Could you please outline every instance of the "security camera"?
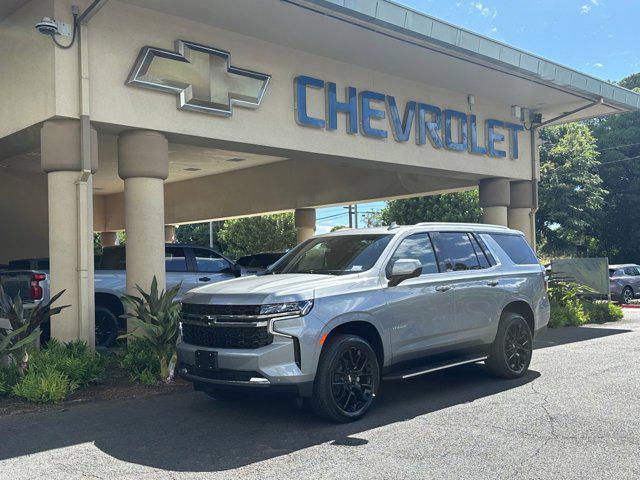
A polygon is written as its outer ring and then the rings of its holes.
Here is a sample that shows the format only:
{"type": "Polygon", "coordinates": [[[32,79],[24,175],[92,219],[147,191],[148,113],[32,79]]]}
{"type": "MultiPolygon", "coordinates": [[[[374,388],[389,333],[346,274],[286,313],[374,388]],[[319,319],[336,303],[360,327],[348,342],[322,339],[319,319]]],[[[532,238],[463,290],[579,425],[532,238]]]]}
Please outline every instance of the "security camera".
{"type": "Polygon", "coordinates": [[[44,17],[41,21],[36,24],[35,27],[38,31],[40,33],[44,35],[53,36],[57,34],[59,30],[58,24],[52,19],[48,17],[44,17]]]}

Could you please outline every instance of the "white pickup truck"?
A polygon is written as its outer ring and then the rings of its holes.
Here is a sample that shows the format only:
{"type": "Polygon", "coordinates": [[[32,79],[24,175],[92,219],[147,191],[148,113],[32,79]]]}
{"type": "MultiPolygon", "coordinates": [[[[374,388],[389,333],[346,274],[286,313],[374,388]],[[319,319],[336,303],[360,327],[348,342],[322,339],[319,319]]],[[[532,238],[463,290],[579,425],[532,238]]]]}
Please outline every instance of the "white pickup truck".
{"type": "MultiPolygon", "coordinates": [[[[125,312],[120,299],[126,290],[125,246],[105,247],[102,255],[96,257],[95,268],[95,297],[96,345],[106,347],[112,345],[120,332],[126,329],[125,321],[119,317],[125,312]]],[[[179,298],[188,291],[198,286],[214,283],[240,276],[242,268],[221,254],[209,248],[175,244],[166,244],[165,249],[167,287],[180,284],[179,298]]],[[[9,269],[0,271],[0,284],[8,295],[14,297],[19,293],[24,304],[37,304],[50,298],[48,259],[31,259],[10,262],[9,269]]],[[[48,337],[49,325],[44,325],[43,336],[48,337]]],[[[59,301],[68,303],[73,300],[63,298],[59,301]]]]}

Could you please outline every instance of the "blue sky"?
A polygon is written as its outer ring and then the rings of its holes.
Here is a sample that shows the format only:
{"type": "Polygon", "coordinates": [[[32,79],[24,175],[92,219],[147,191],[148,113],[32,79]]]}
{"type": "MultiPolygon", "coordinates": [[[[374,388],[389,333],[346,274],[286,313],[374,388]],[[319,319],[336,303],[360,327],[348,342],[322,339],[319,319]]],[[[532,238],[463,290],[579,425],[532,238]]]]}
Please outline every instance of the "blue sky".
{"type": "MultiPolygon", "coordinates": [[[[488,0],[484,1],[442,0],[395,0],[407,6],[462,27],[603,79],[617,81],[631,74],[640,72],[640,0],[488,0]]],[[[318,210],[318,233],[327,232],[332,226],[349,224],[346,210],[340,206],[318,210]]],[[[383,206],[382,202],[360,205],[360,211],[377,210],[383,206]]]]}

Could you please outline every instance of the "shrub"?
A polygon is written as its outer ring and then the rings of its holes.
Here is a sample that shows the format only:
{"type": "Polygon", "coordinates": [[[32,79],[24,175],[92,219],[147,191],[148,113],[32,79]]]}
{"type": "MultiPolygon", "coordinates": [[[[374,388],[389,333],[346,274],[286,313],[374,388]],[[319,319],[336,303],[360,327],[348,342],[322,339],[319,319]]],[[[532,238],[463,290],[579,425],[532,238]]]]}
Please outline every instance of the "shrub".
{"type": "Polygon", "coordinates": [[[160,374],[159,362],[154,352],[153,346],[149,340],[143,339],[138,340],[129,341],[125,351],[121,356],[119,360],[120,365],[129,375],[132,381],[139,382],[145,385],[156,385],[160,374]]]}
{"type": "Polygon", "coordinates": [[[582,302],[577,299],[570,299],[562,303],[555,300],[551,300],[551,316],[549,322],[549,327],[554,328],[565,326],[578,326],[587,323],[588,318],[584,310],[582,302]]]}
{"type": "Polygon", "coordinates": [[[155,357],[158,364],[159,378],[163,381],[170,381],[173,376],[173,369],[176,359],[176,344],[179,332],[179,325],[180,303],[175,298],[180,288],[180,284],[174,286],[166,291],[159,291],[156,277],[154,275],[149,294],[136,285],[141,297],[126,295],[121,299],[129,311],[122,318],[127,318],[134,331],[119,337],[139,340],[145,340],[145,344],[155,357]]]}
{"type": "Polygon", "coordinates": [[[0,396],[6,395],[10,393],[14,385],[17,383],[19,375],[16,366],[12,364],[5,366],[0,366],[0,396]]]}
{"type": "Polygon", "coordinates": [[[610,302],[585,302],[584,307],[590,322],[597,323],[615,322],[621,320],[624,315],[622,308],[610,302]]]}
{"type": "Polygon", "coordinates": [[[0,362],[7,358],[17,366],[19,375],[23,376],[28,366],[29,357],[27,352],[34,344],[40,333],[39,328],[42,323],[61,312],[67,306],[55,307],[51,306],[63,295],[64,290],[55,295],[48,301],[42,302],[35,307],[26,310],[19,295],[12,299],[0,285],[0,315],[9,320],[11,330],[0,329],[0,362]]]}
{"type": "Polygon", "coordinates": [[[75,341],[64,344],[55,339],[51,339],[45,349],[31,353],[29,372],[33,371],[39,373],[51,368],[67,376],[70,381],[84,388],[90,384],[99,382],[104,374],[106,363],[105,356],[92,352],[84,341],[75,341]]]}
{"type": "Polygon", "coordinates": [[[15,396],[21,397],[31,402],[42,403],[58,402],[77,389],[78,385],[70,380],[65,374],[56,369],[51,367],[38,371],[30,369],[22,380],[13,387],[12,391],[15,396]]]}

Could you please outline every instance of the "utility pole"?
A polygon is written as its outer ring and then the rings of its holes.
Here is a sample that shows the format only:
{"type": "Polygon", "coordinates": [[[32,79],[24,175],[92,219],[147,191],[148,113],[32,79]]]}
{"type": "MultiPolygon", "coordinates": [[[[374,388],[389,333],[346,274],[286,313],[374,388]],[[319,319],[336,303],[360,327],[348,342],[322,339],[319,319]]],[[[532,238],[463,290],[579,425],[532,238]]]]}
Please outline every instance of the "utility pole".
{"type": "Polygon", "coordinates": [[[352,205],[348,205],[348,210],[349,224],[349,228],[353,228],[353,218],[352,214],[353,210],[353,206],[352,205]]]}
{"type": "Polygon", "coordinates": [[[355,228],[357,229],[359,228],[358,223],[358,206],[356,203],[354,206],[355,228]]]}
{"type": "Polygon", "coordinates": [[[210,221],[209,224],[209,245],[212,250],[214,245],[213,238],[213,221],[210,221]]]}

